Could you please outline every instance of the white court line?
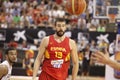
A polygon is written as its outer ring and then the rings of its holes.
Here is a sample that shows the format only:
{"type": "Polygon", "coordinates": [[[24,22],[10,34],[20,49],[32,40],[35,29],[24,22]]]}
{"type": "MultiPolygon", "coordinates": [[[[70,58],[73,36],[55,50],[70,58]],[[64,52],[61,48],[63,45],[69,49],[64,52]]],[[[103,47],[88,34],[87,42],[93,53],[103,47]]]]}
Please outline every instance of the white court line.
{"type": "MultiPolygon", "coordinates": [[[[10,80],[32,80],[32,77],[24,76],[11,76],[10,80]]],[[[38,77],[35,79],[38,80],[38,77]]]]}
{"type": "MultiPolygon", "coordinates": [[[[89,77],[85,76],[87,77],[83,76],[85,77],[81,76],[78,76],[76,80],[105,80],[104,77],[97,77],[87,76],[89,77]]],[[[10,80],[32,80],[32,77],[24,76],[11,76],[10,80]]],[[[65,80],[71,80],[71,76],[68,76],[70,77],[65,80]]],[[[38,77],[35,79],[38,80],[38,77]]]]}

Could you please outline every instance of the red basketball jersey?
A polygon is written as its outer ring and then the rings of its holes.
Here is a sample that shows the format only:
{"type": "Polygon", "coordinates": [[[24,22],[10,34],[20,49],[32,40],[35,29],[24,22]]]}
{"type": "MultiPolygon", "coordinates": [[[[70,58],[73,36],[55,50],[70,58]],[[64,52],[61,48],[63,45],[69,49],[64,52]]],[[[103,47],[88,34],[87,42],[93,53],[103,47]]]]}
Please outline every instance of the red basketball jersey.
{"type": "Polygon", "coordinates": [[[51,76],[58,80],[66,80],[68,74],[68,70],[70,62],[70,52],[69,39],[68,37],[64,37],[66,38],[61,42],[59,43],[55,40],[53,35],[52,34],[49,38],[49,43],[46,49],[45,54],[45,60],[43,62],[42,70],[49,74],[51,76]]]}

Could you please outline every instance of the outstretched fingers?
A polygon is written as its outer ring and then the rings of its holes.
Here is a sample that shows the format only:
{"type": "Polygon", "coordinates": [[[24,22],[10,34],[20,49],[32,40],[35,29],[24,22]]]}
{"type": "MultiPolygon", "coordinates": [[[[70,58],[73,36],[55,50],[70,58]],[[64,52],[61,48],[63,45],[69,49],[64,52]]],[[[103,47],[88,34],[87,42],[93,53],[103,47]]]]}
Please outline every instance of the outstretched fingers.
{"type": "Polygon", "coordinates": [[[101,52],[97,51],[96,53],[92,54],[91,59],[94,61],[92,62],[97,62],[102,63],[103,61],[104,54],[101,52]]]}

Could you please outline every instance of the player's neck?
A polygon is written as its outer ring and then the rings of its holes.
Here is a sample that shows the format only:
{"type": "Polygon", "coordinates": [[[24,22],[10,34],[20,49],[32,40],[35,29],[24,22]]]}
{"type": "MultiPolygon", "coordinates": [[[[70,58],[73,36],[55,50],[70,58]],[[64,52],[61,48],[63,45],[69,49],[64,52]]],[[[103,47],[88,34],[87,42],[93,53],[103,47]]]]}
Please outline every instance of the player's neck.
{"type": "Polygon", "coordinates": [[[60,42],[64,40],[65,36],[64,35],[60,37],[55,34],[54,37],[56,41],[60,42]]]}
{"type": "Polygon", "coordinates": [[[12,67],[13,63],[8,60],[7,60],[10,66],[11,65],[12,67]]]}

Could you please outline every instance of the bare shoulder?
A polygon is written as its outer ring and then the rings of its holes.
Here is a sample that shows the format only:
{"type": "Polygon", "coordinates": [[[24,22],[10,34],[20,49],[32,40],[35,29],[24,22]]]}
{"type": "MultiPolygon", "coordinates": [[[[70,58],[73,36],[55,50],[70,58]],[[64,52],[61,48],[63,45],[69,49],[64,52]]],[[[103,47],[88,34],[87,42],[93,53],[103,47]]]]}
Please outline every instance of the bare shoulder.
{"type": "Polygon", "coordinates": [[[75,40],[71,39],[70,38],[69,43],[71,49],[75,47],[76,47],[76,43],[75,40]]]}
{"type": "Polygon", "coordinates": [[[70,45],[76,44],[75,40],[71,39],[70,40],[70,45]]]}
{"type": "Polygon", "coordinates": [[[8,67],[5,65],[0,64],[0,75],[3,76],[1,75],[6,75],[8,72],[8,67]]]}
{"type": "Polygon", "coordinates": [[[46,47],[48,44],[49,40],[49,36],[47,36],[43,38],[41,42],[41,45],[46,47]]]}
{"type": "Polygon", "coordinates": [[[47,36],[43,38],[42,41],[48,41],[49,40],[49,36],[47,36]]]}

